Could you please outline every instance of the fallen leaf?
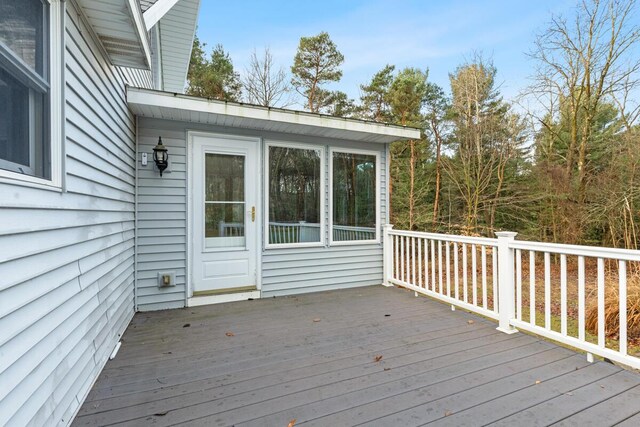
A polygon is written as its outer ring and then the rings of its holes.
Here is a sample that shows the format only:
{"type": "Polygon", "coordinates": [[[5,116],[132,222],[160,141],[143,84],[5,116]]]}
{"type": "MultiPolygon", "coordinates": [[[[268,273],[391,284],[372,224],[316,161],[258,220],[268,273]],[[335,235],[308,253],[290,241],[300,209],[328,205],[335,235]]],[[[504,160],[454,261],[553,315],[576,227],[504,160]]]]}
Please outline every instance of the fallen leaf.
{"type": "Polygon", "coordinates": [[[381,355],[376,355],[374,358],[374,362],[380,362],[378,361],[382,360],[383,356],[381,355]]]}
{"type": "Polygon", "coordinates": [[[232,337],[236,335],[234,333],[229,331],[230,332],[226,332],[225,335],[228,337],[232,337]]]}
{"type": "Polygon", "coordinates": [[[470,324],[470,325],[475,323],[475,321],[473,320],[468,320],[467,323],[470,324]]]}
{"type": "Polygon", "coordinates": [[[606,387],[604,385],[600,385],[600,387],[604,389],[606,387]]]}
{"type": "Polygon", "coordinates": [[[183,325],[183,328],[190,327],[191,326],[190,323],[187,323],[183,325]]]}
{"type": "Polygon", "coordinates": [[[536,380],[535,383],[536,385],[541,383],[541,381],[540,380],[536,380]]]}
{"type": "Polygon", "coordinates": [[[454,414],[450,411],[445,411],[444,416],[447,417],[452,415],[454,414]]]}
{"type": "Polygon", "coordinates": [[[168,411],[163,411],[165,412],[160,412],[152,414],[155,416],[163,416],[167,415],[168,411]]]}
{"type": "Polygon", "coordinates": [[[385,366],[384,371],[388,371],[392,369],[390,367],[386,367],[385,366]]]}
{"type": "Polygon", "coordinates": [[[319,322],[322,320],[319,318],[315,318],[314,317],[313,322],[319,322]]]}
{"type": "Polygon", "coordinates": [[[293,419],[288,423],[287,427],[293,427],[295,424],[297,420],[298,419],[293,419]]]}
{"type": "Polygon", "coordinates": [[[390,317],[392,315],[388,314],[383,315],[386,317],[390,317]]]}

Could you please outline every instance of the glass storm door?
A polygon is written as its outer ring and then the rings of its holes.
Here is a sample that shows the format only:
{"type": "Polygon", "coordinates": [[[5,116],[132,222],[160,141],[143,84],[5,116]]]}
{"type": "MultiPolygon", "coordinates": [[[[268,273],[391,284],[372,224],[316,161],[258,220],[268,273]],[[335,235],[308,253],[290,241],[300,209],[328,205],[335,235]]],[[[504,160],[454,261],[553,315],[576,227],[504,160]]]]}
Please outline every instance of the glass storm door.
{"type": "Polygon", "coordinates": [[[197,135],[192,135],[193,147],[193,202],[192,206],[193,230],[193,263],[192,267],[193,289],[195,295],[227,289],[256,285],[256,264],[258,223],[256,207],[258,181],[257,164],[257,141],[232,137],[197,135]]]}

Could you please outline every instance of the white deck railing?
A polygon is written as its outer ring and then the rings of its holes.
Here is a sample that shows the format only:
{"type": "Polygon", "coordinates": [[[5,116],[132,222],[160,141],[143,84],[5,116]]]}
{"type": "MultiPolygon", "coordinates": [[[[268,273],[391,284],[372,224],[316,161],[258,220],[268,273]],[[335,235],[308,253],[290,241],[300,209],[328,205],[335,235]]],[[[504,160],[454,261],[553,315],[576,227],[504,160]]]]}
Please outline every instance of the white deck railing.
{"type": "MultiPolygon", "coordinates": [[[[316,223],[303,222],[269,222],[269,244],[276,244],[305,243],[314,242],[320,242],[320,224],[316,223]]],[[[374,240],[376,236],[375,228],[367,227],[343,226],[333,225],[333,241],[341,241],[374,240]]],[[[220,221],[218,225],[219,236],[227,237],[232,236],[242,236],[244,232],[244,224],[239,222],[228,222],[220,221]]]]}
{"type": "Polygon", "coordinates": [[[359,227],[355,226],[333,225],[333,241],[345,241],[368,240],[374,240],[376,237],[376,229],[372,227],[359,227]]]}
{"type": "Polygon", "coordinates": [[[498,329],[507,333],[517,332],[516,327],[585,351],[590,359],[595,354],[640,370],[640,358],[627,354],[627,297],[628,263],[640,262],[640,251],[522,241],[515,241],[516,233],[500,232],[495,239],[395,230],[389,224],[384,227],[384,283],[399,285],[464,309],[498,320],[498,329]],[[617,285],[619,336],[618,344],[607,343],[605,332],[605,287],[617,285]],[[597,317],[597,332],[595,338],[587,336],[585,322],[587,307],[587,283],[596,289],[597,317]],[[569,313],[568,289],[576,290],[577,307],[575,315],[569,313]],[[569,257],[575,257],[577,269],[574,274],[568,274],[567,261],[569,257]],[[554,321],[558,316],[552,316],[552,306],[559,305],[559,326],[554,321]],[[552,259],[559,261],[559,271],[552,272],[552,259]],[[569,322],[577,326],[576,334],[569,334],[569,322]],[[542,278],[536,277],[536,270],[543,271],[542,278]],[[536,290],[545,295],[540,302],[536,290]],[[522,303],[525,297],[529,303],[522,303]]]}
{"type": "Polygon", "coordinates": [[[300,243],[313,242],[320,242],[320,224],[316,223],[296,222],[287,223],[281,222],[269,222],[269,244],[276,244],[300,243]]]}

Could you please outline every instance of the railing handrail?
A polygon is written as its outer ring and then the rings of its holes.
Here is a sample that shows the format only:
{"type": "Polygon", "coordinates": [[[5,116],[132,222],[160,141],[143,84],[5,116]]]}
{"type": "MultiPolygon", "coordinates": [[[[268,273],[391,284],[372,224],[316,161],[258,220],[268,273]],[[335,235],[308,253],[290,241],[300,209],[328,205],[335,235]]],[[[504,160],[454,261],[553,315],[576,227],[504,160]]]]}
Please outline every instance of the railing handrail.
{"type": "Polygon", "coordinates": [[[333,224],[333,228],[336,229],[342,230],[357,231],[364,231],[368,232],[373,230],[374,231],[375,231],[375,227],[354,226],[340,225],[333,224]]]}
{"type": "Polygon", "coordinates": [[[581,256],[596,258],[603,258],[630,261],[640,261],[640,250],[636,250],[590,246],[576,245],[553,243],[537,242],[518,240],[509,244],[510,249],[528,250],[542,253],[547,252],[555,254],[559,254],[581,256]]]}
{"type": "Polygon", "coordinates": [[[298,227],[302,227],[319,228],[321,224],[317,223],[297,222],[278,222],[270,221],[269,224],[271,226],[277,226],[298,227]]]}
{"type": "Polygon", "coordinates": [[[425,238],[438,241],[447,241],[459,243],[463,243],[480,245],[497,247],[499,239],[482,237],[453,235],[447,234],[423,232],[414,231],[398,230],[393,229],[389,231],[390,235],[425,238]]]}

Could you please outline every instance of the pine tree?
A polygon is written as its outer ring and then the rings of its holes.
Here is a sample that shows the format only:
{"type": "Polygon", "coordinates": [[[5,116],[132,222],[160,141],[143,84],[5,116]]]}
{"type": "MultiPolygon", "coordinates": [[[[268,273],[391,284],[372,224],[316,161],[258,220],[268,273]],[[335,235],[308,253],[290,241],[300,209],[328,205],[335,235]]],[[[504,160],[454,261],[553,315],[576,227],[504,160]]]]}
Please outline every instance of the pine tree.
{"type": "Polygon", "coordinates": [[[301,37],[298,48],[291,71],[293,75],[291,83],[299,94],[305,97],[308,110],[315,113],[319,112],[330,103],[328,93],[321,85],[330,82],[338,82],[342,76],[342,72],[339,67],[344,62],[344,58],[326,32],[322,32],[316,36],[308,37],[301,37]]]}

